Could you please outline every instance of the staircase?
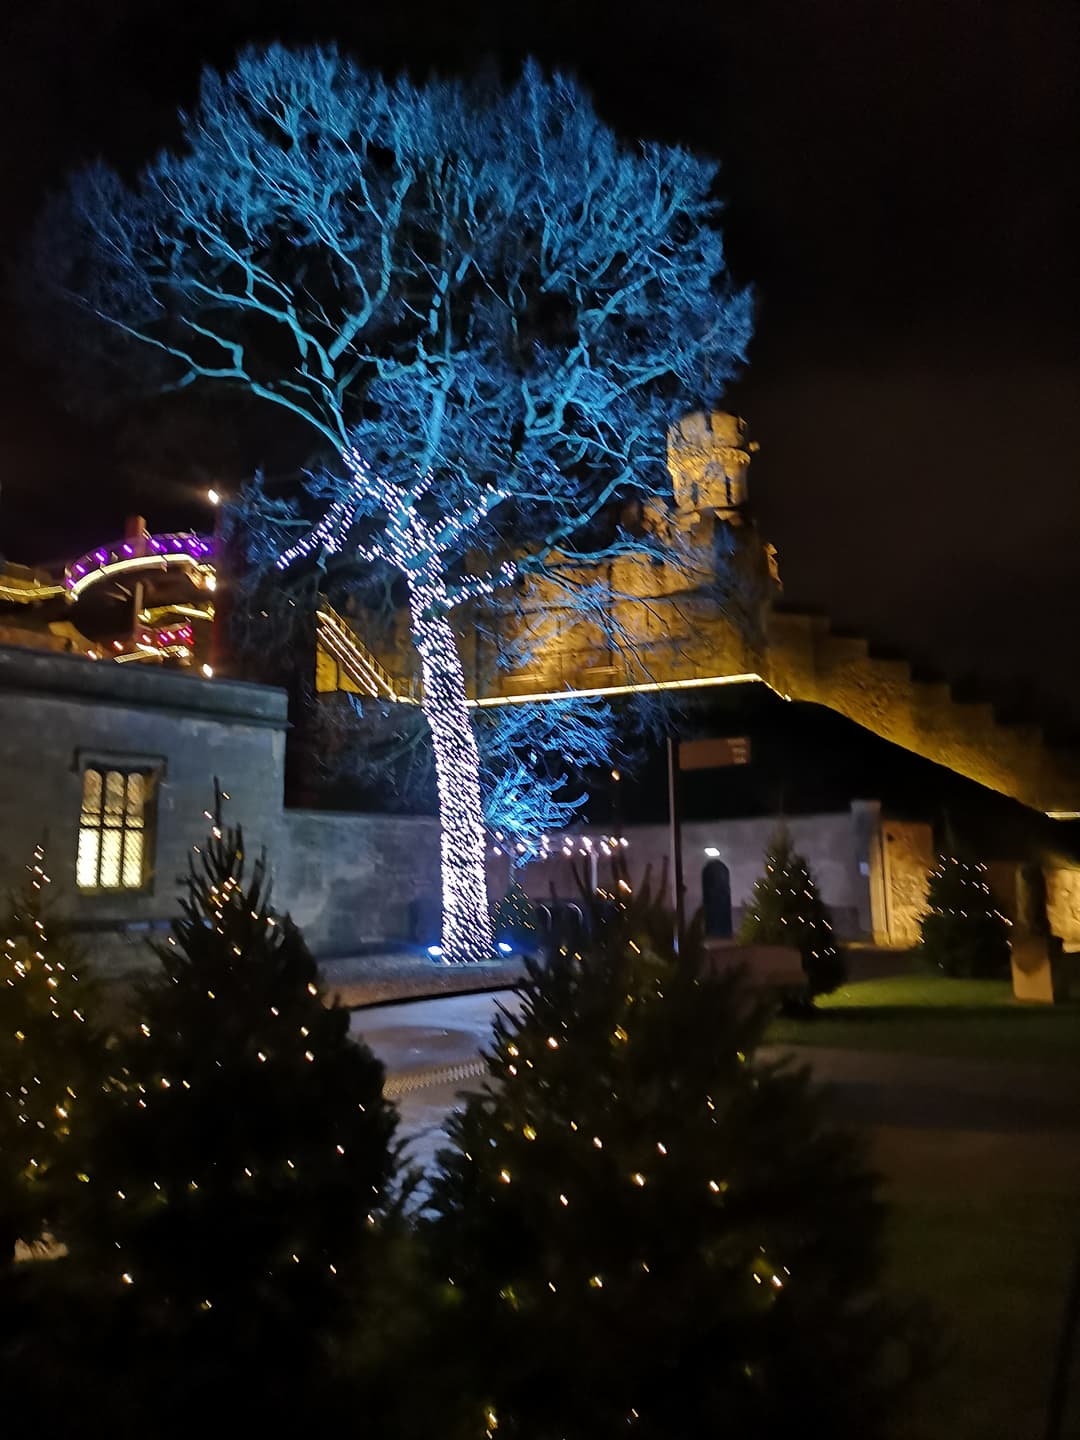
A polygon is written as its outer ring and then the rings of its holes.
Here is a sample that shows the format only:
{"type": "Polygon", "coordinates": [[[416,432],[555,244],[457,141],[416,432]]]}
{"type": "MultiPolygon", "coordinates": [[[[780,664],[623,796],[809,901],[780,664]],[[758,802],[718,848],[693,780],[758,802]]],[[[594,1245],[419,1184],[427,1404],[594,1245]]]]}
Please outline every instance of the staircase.
{"type": "Polygon", "coordinates": [[[419,686],[415,680],[393,677],[364,645],[350,625],[325,601],[316,614],[318,648],[327,656],[338,671],[331,683],[322,683],[325,676],[325,666],[320,666],[317,688],[321,690],[344,690],[398,703],[418,704],[420,700],[419,686]]]}

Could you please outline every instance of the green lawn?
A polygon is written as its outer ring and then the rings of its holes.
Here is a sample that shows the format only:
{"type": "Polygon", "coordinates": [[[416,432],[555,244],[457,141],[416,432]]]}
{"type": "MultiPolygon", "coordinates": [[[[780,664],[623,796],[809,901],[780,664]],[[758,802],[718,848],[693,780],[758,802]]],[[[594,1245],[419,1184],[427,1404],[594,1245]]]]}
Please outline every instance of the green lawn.
{"type": "Polygon", "coordinates": [[[921,974],[852,983],[817,1001],[817,1013],[811,1020],[777,1018],[770,1027],[767,1040],[776,1043],[904,1052],[965,1058],[1035,1061],[1080,1067],[1080,1001],[1051,1007],[1014,1002],[1009,981],[958,980],[921,974]]]}
{"type": "MultiPolygon", "coordinates": [[[[876,1164],[885,1178],[890,1210],[890,1288],[928,1303],[941,1330],[937,1373],[913,1396],[910,1412],[896,1417],[894,1440],[1044,1440],[1047,1398],[1069,1272],[1080,1236],[1080,1143],[1075,1132],[995,1132],[903,1129],[884,1126],[872,1132],[876,1164]]],[[[1008,981],[960,981],[922,973],[854,983],[819,1001],[813,1020],[776,1019],[767,1036],[772,1042],[947,1057],[1036,1062],[1080,1069],[1080,1002],[1046,1008],[1014,1002],[1008,981]]],[[[1070,1414],[1063,1435],[1080,1437],[1080,1354],[1076,1356],[1070,1414]]],[[[1050,1084],[1076,1094],[1076,1079],[1068,1074],[1050,1084]]]]}
{"type": "MultiPolygon", "coordinates": [[[[895,1291],[928,1300],[941,1331],[936,1373],[912,1395],[909,1412],[899,1417],[892,1433],[896,1440],[1042,1440],[1050,1381],[1061,1322],[1067,1277],[1079,1228],[1076,1200],[1055,1194],[979,1194],[960,1184],[949,1192],[899,1185],[893,1193],[891,1277],[895,1291]]],[[[1066,1436],[1079,1435],[1080,1412],[1071,1407],[1066,1436]]],[[[1080,1406],[1080,1396],[1073,1395],[1072,1407],[1080,1406]]]]}

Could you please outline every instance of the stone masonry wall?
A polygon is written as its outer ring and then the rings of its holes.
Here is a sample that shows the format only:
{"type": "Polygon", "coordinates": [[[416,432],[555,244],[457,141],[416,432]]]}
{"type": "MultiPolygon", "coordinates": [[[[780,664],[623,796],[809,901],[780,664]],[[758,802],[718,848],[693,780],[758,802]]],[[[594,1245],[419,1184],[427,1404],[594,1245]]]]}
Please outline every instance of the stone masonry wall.
{"type": "Polygon", "coordinates": [[[439,897],[439,826],[434,818],[288,810],[283,814],[279,857],[275,872],[277,904],[291,913],[313,951],[319,956],[341,956],[373,941],[413,939],[419,907],[429,912],[439,897]]]}
{"type": "Polygon", "coordinates": [[[20,886],[33,847],[44,838],[52,902],[89,940],[98,956],[126,967],[131,946],[176,913],[177,877],[185,871],[192,846],[205,837],[215,775],[230,795],[227,817],[243,824],[249,846],[275,847],[281,814],[284,755],[285,697],[282,692],[230,682],[210,681],[155,668],[138,670],[67,656],[0,648],[0,894],[20,886]],[[74,880],[84,767],[92,762],[145,765],[159,774],[150,874],[144,889],[80,892],[74,880]]]}
{"type": "MultiPolygon", "coordinates": [[[[855,812],[795,817],[782,822],[790,832],[795,846],[810,864],[824,901],[831,908],[838,933],[848,938],[867,934],[869,914],[868,880],[861,870],[860,832],[855,812]]],[[[762,818],[688,823],[683,826],[683,860],[686,914],[691,916],[702,903],[704,867],[714,857],[729,867],[733,918],[736,929],[764,867],[765,849],[781,822],[774,818],[762,818]],[[718,850],[717,857],[705,856],[706,848],[718,850]]],[[[670,851],[669,829],[666,825],[626,826],[621,834],[630,842],[623,852],[633,883],[639,884],[650,866],[654,885],[660,878],[670,851]]],[[[524,870],[523,882],[530,896],[539,901],[549,898],[553,887],[558,898],[575,900],[578,893],[571,862],[558,855],[545,862],[532,864],[524,870]]],[[[598,850],[602,841],[602,831],[585,830],[598,850]]],[[[604,860],[600,860],[600,877],[604,879],[604,860]]]]}

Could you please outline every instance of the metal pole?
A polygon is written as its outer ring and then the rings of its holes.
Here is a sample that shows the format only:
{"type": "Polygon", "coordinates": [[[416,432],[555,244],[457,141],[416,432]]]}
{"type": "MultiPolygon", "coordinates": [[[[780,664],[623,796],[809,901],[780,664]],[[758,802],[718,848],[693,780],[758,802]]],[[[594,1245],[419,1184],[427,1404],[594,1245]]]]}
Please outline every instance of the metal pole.
{"type": "Polygon", "coordinates": [[[683,871],[682,856],[681,816],[678,800],[678,782],[679,766],[678,741],[668,737],[668,774],[670,839],[672,874],[672,906],[674,918],[674,951],[677,956],[680,950],[680,942],[684,926],[683,871]]]}
{"type": "Polygon", "coordinates": [[[138,637],[140,626],[140,614],[144,607],[145,592],[142,580],[137,580],[134,585],[133,596],[132,631],[132,644],[134,645],[138,637]]]}

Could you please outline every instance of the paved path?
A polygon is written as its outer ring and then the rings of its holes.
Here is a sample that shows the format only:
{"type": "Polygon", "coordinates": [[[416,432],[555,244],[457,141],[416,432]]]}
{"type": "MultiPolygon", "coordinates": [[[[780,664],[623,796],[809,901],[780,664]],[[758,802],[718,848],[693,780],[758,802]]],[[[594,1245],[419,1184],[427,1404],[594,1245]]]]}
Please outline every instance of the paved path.
{"type": "MultiPolygon", "coordinates": [[[[1043,1433],[1045,1402],[1076,1229],[1080,1176],[1080,1097],[1073,1070],[1047,1066],[805,1047],[764,1052],[808,1064],[815,1078],[831,1090],[837,1116],[865,1129],[873,1161],[908,1239],[930,1220],[929,1247],[947,1245],[935,1263],[936,1291],[922,1265],[920,1284],[942,1318],[961,1374],[988,1396],[971,1421],[966,1389],[958,1402],[947,1379],[930,1388],[903,1434],[909,1440],[937,1440],[945,1432],[964,1440],[1034,1440],[1043,1433]],[[970,1313],[962,1298],[976,1281],[991,1310],[970,1313]],[[1012,1242],[1024,1257],[1021,1273],[1007,1252],[1012,1242]],[[989,1428],[999,1405],[1008,1416],[1001,1428],[989,1428]],[[1039,1300],[1033,1313],[1029,1291],[1034,1284],[1039,1300]],[[949,1417],[943,1431],[938,1413],[943,1404],[949,1417]],[[988,1356],[993,1378],[981,1369],[988,1356]]],[[[412,1160],[430,1175],[446,1138],[444,1126],[463,1093],[484,1083],[477,1052],[487,1041],[499,997],[474,994],[355,1012],[352,1025],[387,1062],[412,1160]]],[[[1073,1364],[1080,1376],[1080,1351],[1073,1364]]]]}
{"type": "Polygon", "coordinates": [[[448,1065],[475,1059],[490,1037],[493,1021],[500,1005],[515,1009],[518,1003],[512,992],[489,993],[459,995],[359,1009],[352,1012],[351,1029],[371,1045],[391,1073],[448,1065]]]}
{"type": "MultiPolygon", "coordinates": [[[[901,1162],[930,1170],[946,1157],[952,1167],[968,1154],[974,1171],[989,1163],[1005,1183],[1011,1174],[1032,1180],[1032,1165],[1065,1188],[1080,1171],[1080,1093],[1070,1070],[1055,1067],[813,1047],[767,1048],[762,1055],[779,1058],[785,1054],[809,1066],[816,1080],[828,1087],[841,1118],[874,1129],[876,1147],[888,1172],[901,1162]]],[[[498,1005],[517,1006],[511,994],[474,994],[375,1007],[353,1012],[352,1029],[370,1043],[390,1071],[390,1090],[400,1102],[403,1132],[411,1138],[415,1160],[426,1165],[442,1142],[442,1126],[459,1093],[477,1088],[482,1080],[479,1051],[487,1043],[498,1005]]]]}

